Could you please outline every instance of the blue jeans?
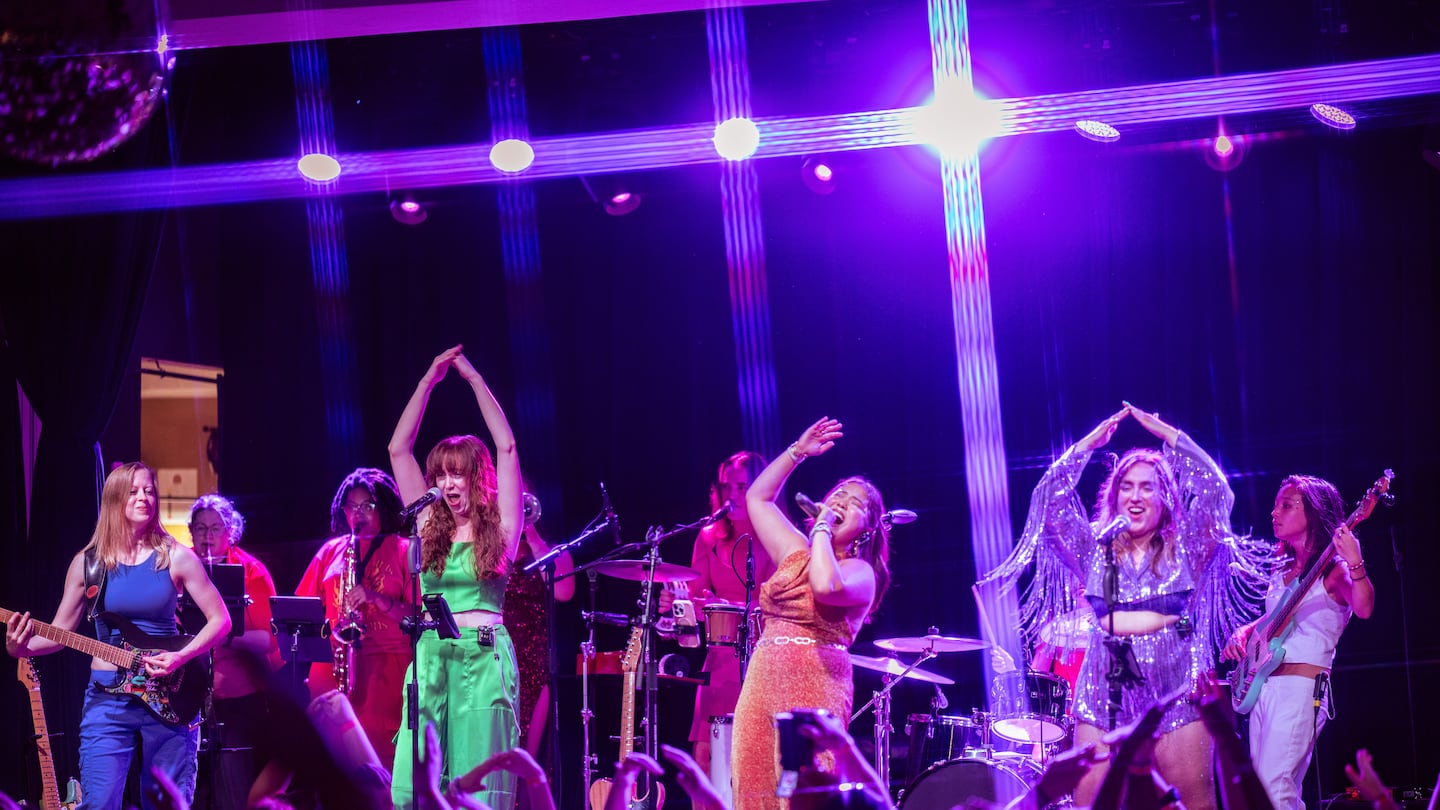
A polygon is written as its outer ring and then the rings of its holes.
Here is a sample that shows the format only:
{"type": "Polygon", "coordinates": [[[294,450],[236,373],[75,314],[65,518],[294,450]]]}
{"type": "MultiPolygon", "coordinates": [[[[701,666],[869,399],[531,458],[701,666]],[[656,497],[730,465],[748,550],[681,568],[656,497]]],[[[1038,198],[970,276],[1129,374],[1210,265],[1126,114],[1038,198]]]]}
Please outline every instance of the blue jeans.
{"type": "MultiPolygon", "coordinates": [[[[154,806],[149,798],[155,783],[149,772],[152,767],[157,767],[176,783],[188,803],[194,798],[199,740],[198,725],[170,725],[158,719],[135,697],[106,694],[92,683],[86,690],[80,727],[80,777],[82,796],[79,810],[120,810],[126,781],[138,743],[142,768],[142,806],[148,810],[154,806]]],[[[91,680],[110,686],[119,680],[120,672],[91,670],[91,680]]]]}

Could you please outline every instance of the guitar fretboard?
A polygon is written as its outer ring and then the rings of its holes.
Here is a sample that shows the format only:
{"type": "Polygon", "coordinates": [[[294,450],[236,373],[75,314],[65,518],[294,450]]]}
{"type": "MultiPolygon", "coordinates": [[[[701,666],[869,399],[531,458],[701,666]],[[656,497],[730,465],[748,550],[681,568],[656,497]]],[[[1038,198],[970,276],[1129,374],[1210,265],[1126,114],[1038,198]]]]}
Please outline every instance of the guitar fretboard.
{"type": "MultiPolygon", "coordinates": [[[[36,620],[31,620],[35,634],[83,653],[93,656],[124,669],[131,669],[136,663],[138,653],[102,642],[95,639],[36,620]]],[[[15,612],[0,607],[0,622],[8,621],[15,612]]]]}
{"type": "Polygon", "coordinates": [[[38,676],[30,660],[23,658],[20,662],[20,676],[28,691],[38,756],[38,763],[41,774],[41,802],[42,810],[63,810],[54,765],[38,676]]]}

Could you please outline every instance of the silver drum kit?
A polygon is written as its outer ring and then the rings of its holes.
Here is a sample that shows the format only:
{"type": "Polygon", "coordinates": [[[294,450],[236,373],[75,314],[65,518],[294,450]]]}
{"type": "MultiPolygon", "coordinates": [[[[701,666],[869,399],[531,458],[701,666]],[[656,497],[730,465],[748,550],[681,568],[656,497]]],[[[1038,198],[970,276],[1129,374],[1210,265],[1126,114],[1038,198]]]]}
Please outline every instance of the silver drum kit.
{"type": "Polygon", "coordinates": [[[890,755],[904,742],[904,788],[900,793],[899,806],[904,810],[947,810],[971,795],[1003,805],[1028,791],[1040,778],[1046,758],[1070,743],[1073,723],[1068,714],[1070,687],[1064,679],[1036,671],[1013,671],[998,673],[989,687],[990,711],[974,710],[968,717],[941,714],[949,705],[941,688],[955,681],[920,666],[940,654],[984,650],[991,645],[979,639],[941,635],[933,626],[925,636],[878,639],[875,646],[892,655],[876,657],[851,653],[854,667],[881,673],[884,685],[851,719],[873,709],[875,717],[875,767],[883,782],[890,784],[890,755]],[[934,684],[930,713],[909,714],[902,737],[892,741],[889,690],[901,681],[934,684]],[[919,656],[910,664],[898,659],[896,653],[919,656]]]}

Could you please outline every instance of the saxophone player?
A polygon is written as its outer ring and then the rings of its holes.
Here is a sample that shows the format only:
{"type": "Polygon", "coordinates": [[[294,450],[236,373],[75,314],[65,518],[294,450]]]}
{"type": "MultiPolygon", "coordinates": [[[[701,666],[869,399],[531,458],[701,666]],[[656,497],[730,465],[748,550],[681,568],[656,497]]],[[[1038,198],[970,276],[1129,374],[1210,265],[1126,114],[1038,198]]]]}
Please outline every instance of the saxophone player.
{"type": "Polygon", "coordinates": [[[333,630],[331,638],[336,664],[311,664],[309,690],[312,698],[335,689],[347,693],[357,718],[384,765],[392,769],[395,750],[394,740],[402,716],[404,676],[410,661],[410,643],[400,628],[400,620],[409,613],[411,587],[406,560],[408,540],[400,535],[402,503],[392,476],[376,468],[358,468],[342,481],[331,505],[331,529],[338,535],[325,543],[312,559],[295,593],[301,596],[321,596],[333,630]]]}

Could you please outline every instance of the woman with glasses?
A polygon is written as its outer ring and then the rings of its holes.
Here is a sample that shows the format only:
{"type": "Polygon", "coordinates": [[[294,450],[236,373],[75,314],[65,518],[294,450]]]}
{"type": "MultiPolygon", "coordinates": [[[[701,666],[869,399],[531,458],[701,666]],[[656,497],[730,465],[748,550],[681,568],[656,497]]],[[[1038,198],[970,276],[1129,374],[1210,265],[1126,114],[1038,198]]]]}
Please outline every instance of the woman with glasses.
{"type": "MultiPolygon", "coordinates": [[[[330,639],[337,652],[348,656],[349,698],[361,726],[387,769],[393,768],[396,735],[402,715],[404,675],[410,662],[410,642],[400,629],[400,620],[410,613],[411,584],[406,561],[410,542],[400,534],[402,505],[394,480],[383,470],[359,467],[343,480],[331,504],[331,530],[338,535],[324,544],[313,558],[296,590],[296,595],[321,597],[332,629],[356,617],[364,628],[362,639],[343,652],[334,631],[330,639]],[[356,544],[354,587],[342,599],[346,548],[353,539],[356,544]]],[[[312,698],[338,688],[333,664],[312,664],[308,684],[312,698]]]]}

